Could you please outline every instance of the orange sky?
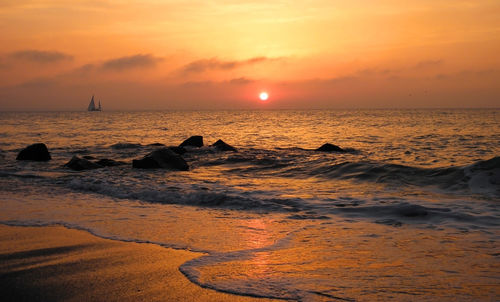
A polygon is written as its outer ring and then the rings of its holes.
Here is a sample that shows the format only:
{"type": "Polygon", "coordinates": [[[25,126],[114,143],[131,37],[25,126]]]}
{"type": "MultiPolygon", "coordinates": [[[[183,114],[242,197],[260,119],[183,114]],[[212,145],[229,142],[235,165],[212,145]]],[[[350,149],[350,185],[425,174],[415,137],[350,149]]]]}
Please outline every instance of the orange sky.
{"type": "Polygon", "coordinates": [[[0,110],[84,110],[93,92],[107,110],[175,109],[306,108],[439,107],[500,107],[500,1],[480,0],[471,1],[451,0],[387,0],[369,1],[304,0],[297,4],[287,1],[221,1],[139,0],[122,1],[74,0],[0,0],[0,110]],[[269,102],[259,102],[258,95],[263,89],[270,93],[269,102]]]}

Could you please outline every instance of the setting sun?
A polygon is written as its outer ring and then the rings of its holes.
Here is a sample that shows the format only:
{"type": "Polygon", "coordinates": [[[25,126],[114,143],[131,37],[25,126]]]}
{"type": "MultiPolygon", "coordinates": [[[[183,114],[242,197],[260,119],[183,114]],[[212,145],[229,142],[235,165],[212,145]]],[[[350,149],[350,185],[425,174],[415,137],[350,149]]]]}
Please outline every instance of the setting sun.
{"type": "Polygon", "coordinates": [[[268,93],[266,92],[261,92],[259,96],[260,100],[263,101],[267,101],[269,97],[268,93]]]}

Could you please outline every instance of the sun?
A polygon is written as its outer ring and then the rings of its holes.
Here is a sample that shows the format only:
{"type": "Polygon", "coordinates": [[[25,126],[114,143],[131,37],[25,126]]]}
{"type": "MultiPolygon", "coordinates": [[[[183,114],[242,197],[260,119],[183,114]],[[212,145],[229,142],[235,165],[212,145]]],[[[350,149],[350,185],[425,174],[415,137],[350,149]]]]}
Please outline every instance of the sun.
{"type": "Polygon", "coordinates": [[[260,93],[259,96],[260,100],[263,101],[267,101],[269,97],[269,94],[266,92],[264,91],[260,93]]]}

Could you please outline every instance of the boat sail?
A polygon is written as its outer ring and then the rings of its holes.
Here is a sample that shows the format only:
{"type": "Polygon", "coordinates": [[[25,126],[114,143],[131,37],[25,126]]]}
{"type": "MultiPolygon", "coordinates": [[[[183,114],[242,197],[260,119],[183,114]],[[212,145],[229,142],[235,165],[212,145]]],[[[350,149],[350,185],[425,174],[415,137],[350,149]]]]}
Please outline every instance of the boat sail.
{"type": "Polygon", "coordinates": [[[99,100],[99,105],[96,109],[94,98],[94,95],[92,95],[92,97],[88,107],[88,111],[102,111],[102,109],[100,101],[99,100]]]}

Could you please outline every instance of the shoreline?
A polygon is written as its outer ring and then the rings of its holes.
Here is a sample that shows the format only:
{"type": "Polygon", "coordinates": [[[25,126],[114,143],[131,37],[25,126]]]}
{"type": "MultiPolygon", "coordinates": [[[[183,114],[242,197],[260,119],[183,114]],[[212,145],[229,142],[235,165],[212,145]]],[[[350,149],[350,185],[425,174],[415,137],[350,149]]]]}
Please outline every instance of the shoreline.
{"type": "Polygon", "coordinates": [[[201,253],[164,247],[150,243],[126,242],[98,237],[84,230],[72,229],[60,225],[46,226],[11,226],[0,223],[0,290],[3,294],[2,301],[242,301],[283,301],[232,294],[201,287],[191,282],[179,270],[180,265],[203,254],[201,253]]]}

